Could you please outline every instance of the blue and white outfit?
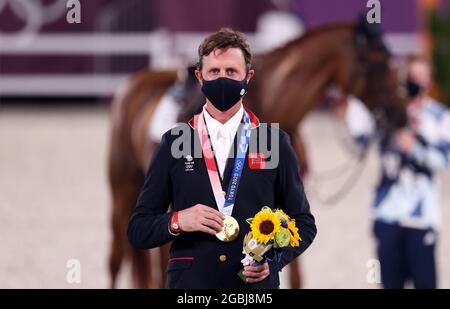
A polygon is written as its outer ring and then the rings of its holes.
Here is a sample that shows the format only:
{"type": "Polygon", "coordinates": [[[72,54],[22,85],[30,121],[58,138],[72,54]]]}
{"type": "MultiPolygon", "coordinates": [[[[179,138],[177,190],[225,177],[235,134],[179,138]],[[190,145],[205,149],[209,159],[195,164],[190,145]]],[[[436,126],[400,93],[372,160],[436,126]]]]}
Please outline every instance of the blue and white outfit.
{"type": "MultiPolygon", "coordinates": [[[[383,286],[387,288],[403,288],[406,279],[412,279],[416,288],[436,288],[436,275],[434,257],[434,251],[436,240],[436,233],[440,224],[440,214],[438,202],[438,186],[435,172],[448,166],[450,159],[450,112],[441,104],[430,98],[426,98],[423,106],[414,116],[418,121],[417,127],[413,131],[416,137],[416,145],[412,154],[403,153],[394,145],[380,150],[382,172],[380,181],[376,189],[372,210],[372,215],[375,222],[374,230],[377,241],[377,250],[380,258],[383,286]]],[[[374,124],[368,111],[362,103],[355,98],[351,98],[347,109],[346,120],[349,130],[358,143],[364,148],[368,145],[368,141],[374,137],[374,124]]]]}

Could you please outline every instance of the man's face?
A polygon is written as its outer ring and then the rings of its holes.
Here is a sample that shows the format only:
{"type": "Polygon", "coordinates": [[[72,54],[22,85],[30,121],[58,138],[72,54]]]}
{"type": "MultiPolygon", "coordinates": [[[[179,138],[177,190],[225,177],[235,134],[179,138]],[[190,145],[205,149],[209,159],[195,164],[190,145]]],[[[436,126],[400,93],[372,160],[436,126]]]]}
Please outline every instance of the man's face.
{"type": "Polygon", "coordinates": [[[246,77],[248,82],[252,77],[254,73],[254,70],[249,70],[248,75],[246,71],[247,67],[245,61],[242,50],[238,48],[230,48],[226,49],[216,49],[208,55],[203,57],[203,65],[201,71],[196,70],[195,74],[201,85],[203,83],[202,78],[205,80],[213,80],[222,77],[226,77],[232,79],[241,81],[246,77]]]}

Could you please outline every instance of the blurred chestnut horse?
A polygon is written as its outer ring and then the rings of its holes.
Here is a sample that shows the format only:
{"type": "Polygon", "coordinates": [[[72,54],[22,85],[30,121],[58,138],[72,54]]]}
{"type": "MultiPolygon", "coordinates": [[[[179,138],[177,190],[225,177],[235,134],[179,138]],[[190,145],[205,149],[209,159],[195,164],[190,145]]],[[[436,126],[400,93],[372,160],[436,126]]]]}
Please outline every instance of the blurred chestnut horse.
{"type": "MultiPolygon", "coordinates": [[[[302,172],[307,172],[307,160],[301,135],[298,129],[299,124],[308,112],[314,109],[326,91],[331,86],[340,87],[345,94],[353,94],[360,98],[374,114],[378,128],[389,136],[389,132],[403,126],[406,120],[404,101],[398,94],[398,85],[395,72],[390,68],[390,56],[382,41],[381,35],[378,29],[364,22],[332,24],[312,31],[280,48],[266,54],[256,56],[253,63],[256,73],[250,84],[250,89],[244,100],[244,104],[251,109],[266,122],[279,124],[290,135],[299,159],[302,172]]],[[[111,287],[115,287],[117,276],[124,258],[131,258],[133,280],[136,287],[163,287],[166,275],[165,271],[168,259],[168,245],[161,248],[157,267],[151,267],[150,250],[142,251],[129,247],[126,236],[128,221],[144,179],[155,146],[148,136],[149,122],[159,100],[174,83],[177,76],[176,71],[159,71],[145,70],[135,74],[113,100],[111,115],[111,137],[109,153],[109,178],[112,196],[112,248],[110,262],[111,287]]],[[[198,107],[199,86],[191,86],[191,103],[187,103],[189,112],[178,119],[187,120],[198,107]]],[[[291,287],[296,288],[302,286],[297,263],[291,263],[290,280],[291,287]]]]}

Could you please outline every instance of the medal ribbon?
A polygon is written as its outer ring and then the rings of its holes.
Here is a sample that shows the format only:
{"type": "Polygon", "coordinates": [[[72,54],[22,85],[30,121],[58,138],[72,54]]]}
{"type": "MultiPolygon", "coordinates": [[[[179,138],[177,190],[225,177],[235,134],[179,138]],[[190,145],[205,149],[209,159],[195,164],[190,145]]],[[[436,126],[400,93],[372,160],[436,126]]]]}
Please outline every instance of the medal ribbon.
{"type": "Polygon", "coordinates": [[[198,131],[200,139],[203,155],[214,196],[219,211],[226,215],[231,216],[233,210],[237,192],[243,168],[245,164],[245,158],[249,143],[251,131],[251,124],[250,119],[245,109],[243,114],[244,123],[242,128],[236,155],[231,176],[226,195],[226,198],[224,197],[218,171],[207,130],[203,112],[199,115],[198,122],[198,131]]]}

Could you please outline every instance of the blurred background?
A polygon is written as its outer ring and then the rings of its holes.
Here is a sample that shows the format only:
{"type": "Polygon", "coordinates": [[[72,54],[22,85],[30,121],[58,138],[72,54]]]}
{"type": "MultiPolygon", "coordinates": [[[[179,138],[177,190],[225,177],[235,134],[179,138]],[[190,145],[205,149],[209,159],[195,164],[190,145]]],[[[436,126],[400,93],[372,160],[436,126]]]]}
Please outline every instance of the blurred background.
{"type": "MultiPolygon", "coordinates": [[[[317,27],[339,21],[353,21],[370,10],[362,0],[224,0],[218,1],[196,0],[91,0],[87,1],[45,0],[0,0],[0,245],[0,288],[109,288],[109,258],[111,243],[111,196],[108,184],[108,152],[111,125],[110,110],[111,102],[136,72],[148,68],[155,70],[176,70],[196,62],[198,45],[206,34],[227,26],[247,34],[255,54],[271,51],[317,27]],[[70,23],[71,10],[80,5],[80,23],[70,23]],[[80,268],[80,278],[71,272],[80,268]]],[[[368,279],[376,255],[371,231],[370,206],[379,173],[379,164],[376,149],[371,149],[365,163],[357,167],[361,173],[341,198],[330,204],[323,202],[348,176],[318,183],[315,177],[348,161],[351,156],[346,129],[342,122],[326,109],[319,108],[307,116],[301,124],[310,163],[310,174],[304,178],[305,186],[318,226],[319,233],[313,245],[300,259],[304,288],[379,288],[379,284],[368,279]]],[[[383,0],[381,4],[381,26],[384,32],[384,41],[396,60],[414,52],[434,57],[435,84],[431,95],[450,105],[450,21],[449,0],[383,0]]],[[[437,254],[439,287],[450,289],[450,174],[448,170],[439,175],[442,224],[437,254]]],[[[124,288],[131,287],[129,263],[124,262],[117,286],[124,288]]],[[[289,268],[282,272],[282,287],[288,287],[289,268]]]]}

